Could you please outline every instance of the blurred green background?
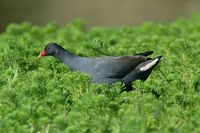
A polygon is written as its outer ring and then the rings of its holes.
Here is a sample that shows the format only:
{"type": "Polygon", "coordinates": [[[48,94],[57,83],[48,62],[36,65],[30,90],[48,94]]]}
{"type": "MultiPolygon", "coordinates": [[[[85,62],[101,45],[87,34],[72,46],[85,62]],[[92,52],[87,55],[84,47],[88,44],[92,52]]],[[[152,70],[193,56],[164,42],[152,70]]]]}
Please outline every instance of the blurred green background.
{"type": "Polygon", "coordinates": [[[94,0],[22,0],[18,1],[14,0],[0,0],[0,32],[4,31],[6,26],[10,23],[18,23],[22,22],[27,21],[37,25],[43,25],[51,21],[56,21],[60,26],[78,17],[83,18],[86,23],[88,27],[95,26],[104,26],[108,27],[119,26],[125,25],[130,26],[146,21],[163,22],[168,22],[172,21],[178,17],[190,17],[192,13],[200,9],[200,0],[98,0],[100,1],[94,0]]]}

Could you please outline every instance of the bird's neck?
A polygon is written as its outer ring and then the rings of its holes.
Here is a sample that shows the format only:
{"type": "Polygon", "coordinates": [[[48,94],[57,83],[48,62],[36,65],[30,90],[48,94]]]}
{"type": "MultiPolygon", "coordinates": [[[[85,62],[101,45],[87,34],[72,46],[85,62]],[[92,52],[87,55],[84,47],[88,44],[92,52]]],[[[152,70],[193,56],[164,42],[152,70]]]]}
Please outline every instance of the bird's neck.
{"type": "Polygon", "coordinates": [[[54,56],[63,62],[68,66],[70,70],[76,70],[77,62],[77,61],[79,58],[80,57],[72,53],[71,52],[64,49],[59,49],[55,55],[54,56]]]}

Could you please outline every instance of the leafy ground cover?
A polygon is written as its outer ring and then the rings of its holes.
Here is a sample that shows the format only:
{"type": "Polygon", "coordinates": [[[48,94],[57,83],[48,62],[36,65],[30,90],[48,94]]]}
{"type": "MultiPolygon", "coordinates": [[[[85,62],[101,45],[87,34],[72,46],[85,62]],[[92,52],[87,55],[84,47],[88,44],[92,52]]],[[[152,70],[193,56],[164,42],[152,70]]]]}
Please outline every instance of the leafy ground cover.
{"type": "Polygon", "coordinates": [[[178,132],[182,133],[195,132],[200,132],[200,29],[200,15],[198,14],[189,19],[179,19],[173,23],[165,24],[156,24],[148,22],[134,27],[105,28],[101,27],[94,27],[87,30],[84,23],[80,20],[76,20],[62,27],[52,23],[41,27],[27,23],[17,24],[10,24],[7,28],[5,32],[0,35],[0,132],[40,132],[97,133],[122,133],[155,132],[178,132]],[[43,48],[45,44],[52,41],[57,42],[67,49],[81,56],[130,55],[134,53],[149,50],[155,51],[154,56],[163,55],[164,59],[154,71],[145,83],[138,81],[134,82],[135,91],[128,93],[125,92],[120,95],[120,84],[115,84],[110,90],[103,85],[89,83],[89,76],[75,72],[70,72],[66,66],[54,58],[48,57],[38,60],[37,56],[43,48]]]}

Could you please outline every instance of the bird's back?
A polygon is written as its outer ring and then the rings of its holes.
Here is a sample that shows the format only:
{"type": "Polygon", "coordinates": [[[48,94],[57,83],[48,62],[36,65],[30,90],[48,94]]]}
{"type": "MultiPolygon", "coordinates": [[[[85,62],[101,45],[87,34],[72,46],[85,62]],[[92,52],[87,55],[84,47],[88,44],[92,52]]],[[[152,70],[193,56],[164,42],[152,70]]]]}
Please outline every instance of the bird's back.
{"type": "Polygon", "coordinates": [[[135,56],[131,56],[113,57],[109,57],[91,58],[83,57],[79,59],[79,62],[76,67],[78,71],[90,74],[92,76],[93,80],[97,81],[101,79],[107,78],[112,79],[121,79],[127,75],[130,72],[137,66],[141,63],[147,60],[148,60],[148,58],[144,56],[136,55],[135,56]]]}

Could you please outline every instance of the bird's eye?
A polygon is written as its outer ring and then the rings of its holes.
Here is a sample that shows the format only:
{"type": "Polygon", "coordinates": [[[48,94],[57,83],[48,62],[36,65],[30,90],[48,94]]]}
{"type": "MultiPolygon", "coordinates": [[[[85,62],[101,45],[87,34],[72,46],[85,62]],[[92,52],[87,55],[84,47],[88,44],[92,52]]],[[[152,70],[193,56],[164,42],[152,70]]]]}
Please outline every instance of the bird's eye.
{"type": "Polygon", "coordinates": [[[45,51],[48,51],[50,49],[47,47],[46,46],[45,51]]]}

